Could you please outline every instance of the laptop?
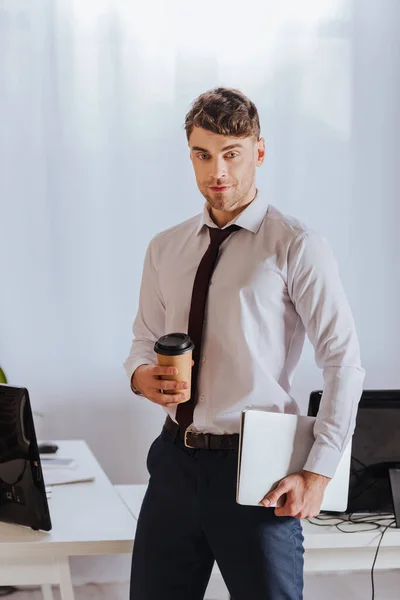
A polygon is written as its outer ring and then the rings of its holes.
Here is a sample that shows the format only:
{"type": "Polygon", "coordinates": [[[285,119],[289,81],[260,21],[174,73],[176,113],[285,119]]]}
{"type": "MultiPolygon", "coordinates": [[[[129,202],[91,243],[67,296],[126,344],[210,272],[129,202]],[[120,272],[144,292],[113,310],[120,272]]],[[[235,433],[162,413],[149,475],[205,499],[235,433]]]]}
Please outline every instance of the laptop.
{"type": "MultiPolygon", "coordinates": [[[[278,413],[255,409],[249,409],[242,412],[241,419],[237,483],[237,503],[245,505],[259,505],[264,496],[286,476],[302,470],[306,461],[314,441],[313,429],[315,421],[315,417],[278,413]]],[[[347,509],[350,469],[351,447],[351,441],[344,452],[335,474],[326,487],[322,504],[321,510],[341,513],[347,509]]],[[[284,504],[284,498],[278,504],[284,504]]]]}
{"type": "Polygon", "coordinates": [[[50,531],[52,527],[35,430],[28,391],[26,388],[0,384],[0,521],[27,526],[35,530],[50,531]]]}

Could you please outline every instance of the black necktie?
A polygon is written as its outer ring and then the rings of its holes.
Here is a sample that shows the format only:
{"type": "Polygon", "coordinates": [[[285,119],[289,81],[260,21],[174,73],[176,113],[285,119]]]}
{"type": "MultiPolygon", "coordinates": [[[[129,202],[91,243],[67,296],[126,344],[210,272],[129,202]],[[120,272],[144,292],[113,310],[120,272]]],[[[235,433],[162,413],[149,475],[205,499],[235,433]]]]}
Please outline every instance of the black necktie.
{"type": "Polygon", "coordinates": [[[236,225],[232,225],[225,229],[213,228],[209,228],[210,239],[210,243],[207,250],[203,256],[196,273],[193,287],[189,317],[188,334],[194,343],[195,347],[193,353],[194,366],[192,370],[191,389],[191,396],[190,400],[179,404],[177,408],[176,419],[180,426],[180,432],[182,436],[186,429],[193,421],[193,415],[195,406],[197,402],[197,383],[200,359],[203,327],[206,303],[211,276],[216,264],[221,243],[233,232],[241,228],[236,225]]]}

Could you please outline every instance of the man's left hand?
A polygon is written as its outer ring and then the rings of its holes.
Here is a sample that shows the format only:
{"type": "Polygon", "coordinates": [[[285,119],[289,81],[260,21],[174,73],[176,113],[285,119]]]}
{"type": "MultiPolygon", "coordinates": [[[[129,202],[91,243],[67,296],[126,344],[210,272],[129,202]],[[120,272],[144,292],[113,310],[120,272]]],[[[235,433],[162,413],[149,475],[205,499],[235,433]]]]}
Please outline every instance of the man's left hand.
{"type": "Polygon", "coordinates": [[[282,496],[286,495],[286,499],[283,505],[275,507],[275,514],[278,516],[290,516],[302,519],[314,517],[319,514],[325,489],[331,478],[308,471],[304,470],[290,475],[281,480],[277,487],[266,495],[260,502],[267,507],[273,504],[277,504],[282,496]]]}

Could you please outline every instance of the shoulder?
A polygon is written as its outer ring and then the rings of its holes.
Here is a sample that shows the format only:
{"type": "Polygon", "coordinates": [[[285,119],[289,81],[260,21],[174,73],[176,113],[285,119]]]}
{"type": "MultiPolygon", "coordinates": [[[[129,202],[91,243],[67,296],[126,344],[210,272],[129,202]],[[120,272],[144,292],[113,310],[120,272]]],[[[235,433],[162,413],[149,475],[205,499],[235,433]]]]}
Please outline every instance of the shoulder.
{"type": "Polygon", "coordinates": [[[310,227],[303,221],[294,216],[283,213],[273,206],[269,205],[266,217],[267,228],[275,233],[276,238],[281,240],[285,239],[289,246],[308,244],[326,244],[327,242],[325,238],[321,233],[310,227]]]}
{"type": "Polygon", "coordinates": [[[266,217],[267,225],[284,233],[288,234],[295,238],[300,234],[310,231],[309,227],[301,220],[293,216],[281,212],[274,205],[269,205],[266,217]]]}
{"type": "Polygon", "coordinates": [[[189,236],[196,231],[200,221],[201,213],[180,223],[158,233],[152,238],[151,243],[157,247],[166,244],[172,240],[176,240],[177,236],[189,236]]]}
{"type": "Polygon", "coordinates": [[[159,254],[164,252],[172,247],[176,247],[178,241],[181,242],[184,240],[190,239],[195,233],[200,222],[202,214],[200,213],[184,221],[158,233],[151,239],[149,246],[152,252],[159,254]]]}
{"type": "Polygon", "coordinates": [[[201,213],[188,219],[161,232],[156,235],[154,239],[157,239],[157,241],[161,242],[182,234],[189,235],[196,230],[199,224],[201,217],[201,213]]]}
{"type": "Polygon", "coordinates": [[[265,239],[272,241],[273,247],[278,257],[278,263],[284,265],[289,273],[295,269],[303,267],[316,268],[320,265],[324,269],[324,265],[331,264],[333,260],[332,250],[328,241],[321,233],[310,227],[300,219],[283,213],[273,206],[269,205],[265,221],[265,239]]]}

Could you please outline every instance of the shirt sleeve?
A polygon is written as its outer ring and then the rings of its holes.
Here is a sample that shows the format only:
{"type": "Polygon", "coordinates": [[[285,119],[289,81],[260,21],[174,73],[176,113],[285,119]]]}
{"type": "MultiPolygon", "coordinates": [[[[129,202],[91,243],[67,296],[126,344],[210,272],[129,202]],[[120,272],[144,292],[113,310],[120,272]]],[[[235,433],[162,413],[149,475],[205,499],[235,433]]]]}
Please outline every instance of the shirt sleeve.
{"type": "Polygon", "coordinates": [[[129,355],[124,364],[125,371],[131,383],[131,388],[133,392],[139,395],[136,389],[133,387],[131,379],[135,371],[140,365],[156,363],[157,359],[154,350],[154,345],[158,338],[164,335],[165,323],[165,307],[160,289],[157,275],[154,265],[153,253],[154,251],[154,240],[151,241],[147,249],[144,262],[141,284],[139,298],[139,305],[137,314],[133,324],[133,339],[129,355]]]}
{"type": "Polygon", "coordinates": [[[308,337],[314,348],[316,365],[323,370],[324,387],[319,410],[314,427],[315,440],[303,469],[329,477],[333,477],[342,455],[354,431],[358,404],[362,393],[365,371],[361,366],[359,345],[353,317],[341,281],[337,264],[326,240],[314,231],[308,231],[300,233],[289,250],[288,261],[288,290],[297,312],[303,323],[308,337]]]}

